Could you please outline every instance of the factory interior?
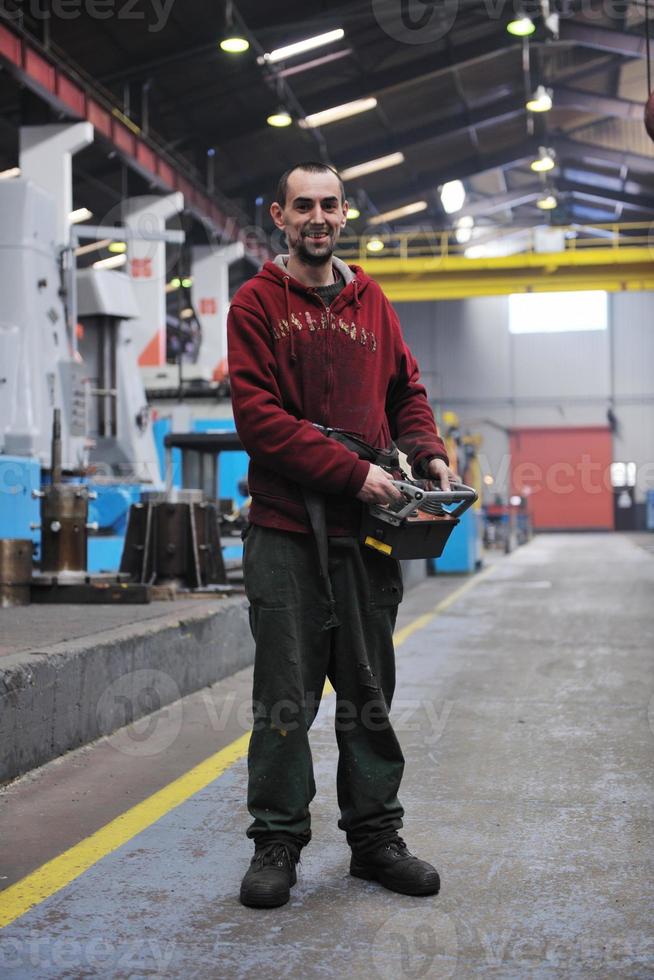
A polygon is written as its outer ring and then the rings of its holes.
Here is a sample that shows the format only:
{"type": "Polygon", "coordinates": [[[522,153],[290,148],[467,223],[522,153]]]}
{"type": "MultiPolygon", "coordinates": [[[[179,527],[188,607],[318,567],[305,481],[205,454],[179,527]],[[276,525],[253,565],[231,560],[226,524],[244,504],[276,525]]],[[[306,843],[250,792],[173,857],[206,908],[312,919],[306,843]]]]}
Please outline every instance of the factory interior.
{"type": "Polygon", "coordinates": [[[4,978],[394,978],[651,978],[654,974],[654,96],[650,0],[286,0],[5,0],[0,3],[0,975],[4,978]],[[325,162],[341,174],[349,207],[335,255],[374,278],[392,304],[420,374],[459,489],[431,509],[407,489],[412,515],[385,523],[373,548],[401,559],[404,590],[394,634],[398,676],[391,717],[406,760],[402,789],[407,843],[440,870],[441,892],[428,898],[400,894],[348,874],[348,847],[338,827],[334,690],[326,689],[310,738],[317,787],[311,844],[303,851],[291,899],[282,909],[252,909],[239,904],[239,882],[252,854],[246,797],[254,650],[241,558],[249,511],[248,456],[234,425],[226,320],[233,294],[287,248],[269,213],[281,173],[301,161],[325,162]],[[435,547],[401,546],[403,526],[435,547]]]}

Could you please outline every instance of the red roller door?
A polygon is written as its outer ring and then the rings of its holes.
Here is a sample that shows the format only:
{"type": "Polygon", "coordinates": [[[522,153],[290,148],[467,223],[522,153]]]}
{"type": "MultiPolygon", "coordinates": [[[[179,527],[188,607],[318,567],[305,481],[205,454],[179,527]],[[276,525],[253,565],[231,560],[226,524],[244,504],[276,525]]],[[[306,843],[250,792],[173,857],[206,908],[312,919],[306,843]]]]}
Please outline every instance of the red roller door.
{"type": "Polygon", "coordinates": [[[610,467],[612,459],[612,434],[606,427],[568,427],[563,428],[522,428],[512,430],[510,438],[512,489],[515,494],[528,495],[534,528],[543,530],[564,529],[614,529],[613,496],[610,481],[610,467]]]}

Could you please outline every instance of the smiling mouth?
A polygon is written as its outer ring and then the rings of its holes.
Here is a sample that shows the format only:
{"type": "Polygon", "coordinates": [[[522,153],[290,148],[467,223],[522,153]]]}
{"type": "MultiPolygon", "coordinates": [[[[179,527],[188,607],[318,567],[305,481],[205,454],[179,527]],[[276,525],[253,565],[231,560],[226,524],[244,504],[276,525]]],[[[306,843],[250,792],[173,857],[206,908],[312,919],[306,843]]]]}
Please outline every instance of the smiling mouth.
{"type": "Polygon", "coordinates": [[[322,232],[311,232],[305,233],[304,237],[315,240],[319,240],[324,239],[329,237],[329,233],[324,231],[322,232]]]}

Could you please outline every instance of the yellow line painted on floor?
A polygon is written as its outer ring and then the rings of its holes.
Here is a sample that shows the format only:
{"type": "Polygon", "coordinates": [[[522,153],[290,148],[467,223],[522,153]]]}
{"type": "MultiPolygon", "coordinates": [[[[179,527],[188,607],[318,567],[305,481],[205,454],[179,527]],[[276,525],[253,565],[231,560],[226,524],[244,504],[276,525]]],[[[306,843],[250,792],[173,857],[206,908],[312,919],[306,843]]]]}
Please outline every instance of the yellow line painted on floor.
{"type": "MultiPolygon", "coordinates": [[[[5,927],[67,885],[103,858],[115,851],[178,806],[213,782],[235,763],[246,756],[250,737],[248,732],[183,775],[119,816],[87,838],[51,860],[0,893],[0,929],[5,927]]],[[[395,633],[394,640],[396,648],[403,644],[409,637],[443,612],[465,593],[490,573],[491,567],[464,584],[435,606],[433,610],[419,617],[395,633]]],[[[333,694],[333,687],[327,681],[323,694],[333,694]]]]}
{"type": "Polygon", "coordinates": [[[430,611],[418,617],[406,626],[396,632],[394,636],[394,644],[396,648],[406,641],[411,635],[428,624],[433,619],[440,615],[462,596],[490,574],[495,566],[490,566],[465,583],[442,600],[430,611]]]}
{"type": "Polygon", "coordinates": [[[212,782],[246,754],[250,737],[248,732],[174,781],[122,814],[94,833],[0,893],[0,928],[5,927],[30,909],[64,887],[103,858],[110,854],[212,782]]]}

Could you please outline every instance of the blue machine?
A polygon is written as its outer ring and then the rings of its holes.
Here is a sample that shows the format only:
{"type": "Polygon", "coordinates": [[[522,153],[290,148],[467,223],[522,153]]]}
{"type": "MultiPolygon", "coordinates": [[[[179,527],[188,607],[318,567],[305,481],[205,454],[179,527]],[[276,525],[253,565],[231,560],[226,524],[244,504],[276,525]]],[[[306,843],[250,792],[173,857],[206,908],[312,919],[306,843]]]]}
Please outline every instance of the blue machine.
{"type": "Polygon", "coordinates": [[[654,490],[647,490],[646,513],[646,526],[648,530],[654,531],[654,490]]]}
{"type": "Polygon", "coordinates": [[[31,538],[37,544],[40,540],[40,533],[38,529],[32,529],[30,525],[39,523],[40,515],[39,500],[32,496],[32,491],[39,490],[41,483],[41,467],[38,459],[27,457],[0,455],[0,538],[23,539],[31,538]]]}
{"type": "Polygon", "coordinates": [[[462,514],[459,524],[453,529],[442,556],[437,559],[432,559],[433,567],[437,573],[470,573],[475,571],[479,566],[481,559],[480,534],[479,528],[480,520],[480,513],[478,509],[471,509],[462,514]]]}

